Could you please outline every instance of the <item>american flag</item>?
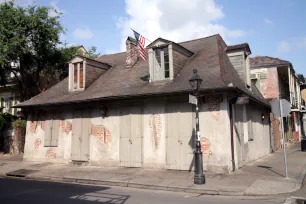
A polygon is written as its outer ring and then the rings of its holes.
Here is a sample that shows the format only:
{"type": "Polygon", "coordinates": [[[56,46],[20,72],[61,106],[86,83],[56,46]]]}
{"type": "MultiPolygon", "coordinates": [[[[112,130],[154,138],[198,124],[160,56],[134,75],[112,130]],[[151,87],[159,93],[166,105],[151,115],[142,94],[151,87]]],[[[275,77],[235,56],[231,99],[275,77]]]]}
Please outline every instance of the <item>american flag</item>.
{"type": "Polygon", "coordinates": [[[143,60],[147,60],[148,56],[147,57],[147,53],[145,49],[145,37],[142,35],[141,35],[137,32],[133,30],[135,38],[136,38],[136,41],[139,55],[143,60]]]}

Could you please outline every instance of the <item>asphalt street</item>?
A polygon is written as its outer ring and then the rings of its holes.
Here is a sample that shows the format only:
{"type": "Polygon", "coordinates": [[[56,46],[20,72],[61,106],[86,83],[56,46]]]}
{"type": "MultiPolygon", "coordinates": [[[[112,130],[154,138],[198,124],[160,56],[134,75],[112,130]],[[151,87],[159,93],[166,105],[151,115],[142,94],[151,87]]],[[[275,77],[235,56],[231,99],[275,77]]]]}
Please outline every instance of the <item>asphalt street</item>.
{"type": "Polygon", "coordinates": [[[72,203],[92,203],[90,204],[101,203],[132,204],[143,203],[147,204],[160,203],[178,204],[182,203],[195,204],[220,204],[224,203],[229,204],[238,204],[243,203],[250,204],[254,203],[259,204],[267,204],[284,203],[284,198],[253,198],[209,196],[194,194],[158,191],[116,187],[106,187],[61,183],[45,182],[19,179],[1,178],[0,181],[0,203],[4,204],[8,203],[12,204],[29,203],[33,204],[38,203],[43,204],[54,203],[58,204],[63,203],[67,204],[72,203]]]}

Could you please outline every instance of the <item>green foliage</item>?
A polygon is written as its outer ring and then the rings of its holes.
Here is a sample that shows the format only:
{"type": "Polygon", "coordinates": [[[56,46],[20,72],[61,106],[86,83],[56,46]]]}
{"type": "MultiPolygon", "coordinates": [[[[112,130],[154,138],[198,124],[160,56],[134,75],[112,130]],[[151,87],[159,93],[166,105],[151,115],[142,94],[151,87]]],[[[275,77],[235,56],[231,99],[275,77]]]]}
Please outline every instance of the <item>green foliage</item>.
{"type": "MultiPolygon", "coordinates": [[[[49,12],[51,8],[43,6],[30,6],[26,8],[16,6],[13,1],[4,3],[0,4],[0,74],[1,78],[0,81],[1,85],[6,85],[10,80],[8,76],[12,73],[15,74],[14,81],[17,85],[20,92],[21,100],[29,99],[41,92],[44,87],[40,87],[41,81],[46,79],[53,80],[52,76],[66,68],[67,59],[76,53],[75,49],[67,48],[58,48],[61,43],[59,37],[61,33],[65,32],[59,21],[60,16],[50,17],[49,12]],[[11,62],[15,62],[18,65],[15,67],[11,67],[11,62]],[[42,75],[46,77],[42,79],[42,75]]],[[[45,83],[47,87],[49,83],[45,83]]]]}
{"type": "Polygon", "coordinates": [[[16,120],[17,118],[17,117],[8,113],[1,113],[0,116],[0,129],[6,128],[11,126],[12,122],[16,120]]]}
{"type": "MultiPolygon", "coordinates": [[[[1,4],[0,5],[0,85],[4,86],[11,83],[16,84],[16,88],[19,92],[21,102],[22,101],[29,99],[58,82],[60,80],[68,76],[68,62],[72,57],[78,53],[77,47],[68,47],[60,41],[60,37],[65,31],[60,22],[60,13],[56,16],[50,16],[49,12],[54,9],[49,7],[34,5],[25,8],[15,5],[14,1],[9,1],[1,4]],[[14,79],[10,78],[11,73],[14,73],[14,79]],[[10,66],[13,61],[16,66],[10,66]]],[[[96,53],[96,47],[90,47],[85,56],[92,58],[98,57],[100,53],[96,53]]]]}
{"type": "Polygon", "coordinates": [[[19,128],[26,129],[26,122],[28,121],[24,120],[17,120],[13,122],[12,125],[14,128],[19,128]]]}
{"type": "Polygon", "coordinates": [[[88,52],[86,53],[85,54],[86,57],[93,58],[97,58],[100,54],[101,53],[97,53],[97,48],[94,46],[92,46],[88,48],[88,52]]]}

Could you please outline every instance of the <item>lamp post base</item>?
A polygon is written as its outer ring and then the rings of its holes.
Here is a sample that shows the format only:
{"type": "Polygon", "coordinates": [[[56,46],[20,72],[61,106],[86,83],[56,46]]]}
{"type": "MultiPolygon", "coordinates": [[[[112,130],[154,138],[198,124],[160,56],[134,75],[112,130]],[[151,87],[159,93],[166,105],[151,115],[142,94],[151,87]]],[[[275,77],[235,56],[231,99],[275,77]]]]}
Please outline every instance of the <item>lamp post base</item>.
{"type": "Polygon", "coordinates": [[[194,178],[194,184],[205,184],[205,178],[203,174],[201,175],[195,175],[194,178]]]}

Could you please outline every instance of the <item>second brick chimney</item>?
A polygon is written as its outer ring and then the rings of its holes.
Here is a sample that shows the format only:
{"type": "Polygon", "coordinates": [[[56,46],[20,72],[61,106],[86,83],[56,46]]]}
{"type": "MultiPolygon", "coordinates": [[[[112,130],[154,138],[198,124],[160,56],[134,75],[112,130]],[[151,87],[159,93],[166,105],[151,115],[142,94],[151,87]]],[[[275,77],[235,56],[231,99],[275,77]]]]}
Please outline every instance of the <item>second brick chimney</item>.
{"type": "Polygon", "coordinates": [[[134,38],[130,37],[128,37],[126,41],[126,67],[129,68],[130,68],[137,63],[138,59],[138,52],[137,48],[136,41],[134,38]]]}

